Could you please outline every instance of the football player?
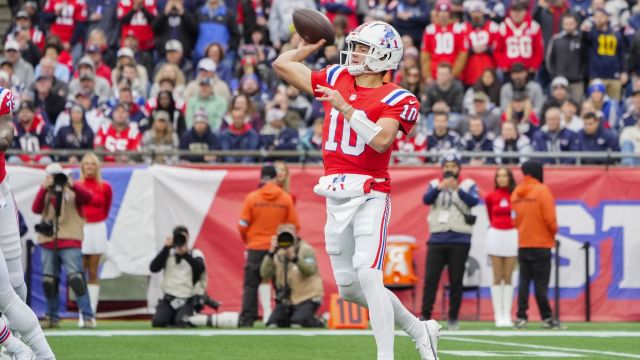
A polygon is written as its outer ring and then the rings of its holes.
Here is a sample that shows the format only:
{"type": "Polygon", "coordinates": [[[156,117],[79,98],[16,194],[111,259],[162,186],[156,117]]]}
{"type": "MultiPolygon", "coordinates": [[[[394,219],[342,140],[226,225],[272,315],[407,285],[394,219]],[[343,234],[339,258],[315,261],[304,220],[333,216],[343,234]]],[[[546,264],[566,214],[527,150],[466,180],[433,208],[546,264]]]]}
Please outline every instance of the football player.
{"type": "MultiPolygon", "coordinates": [[[[37,318],[31,309],[24,303],[27,291],[24,281],[21,259],[21,247],[17,209],[7,178],[4,153],[12,144],[14,132],[12,122],[12,114],[14,110],[14,101],[10,90],[0,87],[0,250],[0,301],[0,312],[4,314],[11,323],[11,328],[19,332],[23,340],[33,351],[38,359],[55,359],[40,327],[37,318]]],[[[8,336],[3,329],[0,333],[0,342],[8,336]]],[[[7,351],[14,351],[10,342],[7,347],[7,351]]],[[[0,328],[4,328],[1,323],[0,328]]]]}
{"type": "Polygon", "coordinates": [[[391,208],[390,196],[391,184],[388,168],[392,148],[397,132],[409,133],[418,119],[420,105],[417,98],[410,92],[393,83],[382,82],[387,71],[397,69],[403,54],[403,45],[399,33],[389,24],[373,20],[358,27],[346,37],[347,50],[341,52],[341,64],[329,66],[319,71],[312,71],[300,62],[325,45],[325,40],[282,53],[272,65],[281,79],[323,102],[325,117],[323,128],[322,151],[325,174],[314,188],[315,193],[326,197],[327,219],[325,230],[326,250],[330,257],[334,275],[341,298],[368,307],[371,323],[377,346],[377,359],[394,359],[394,323],[410,335],[414,341],[422,359],[437,359],[437,344],[440,326],[433,320],[422,322],[406,309],[397,297],[384,287],[382,270],[391,208]]]}

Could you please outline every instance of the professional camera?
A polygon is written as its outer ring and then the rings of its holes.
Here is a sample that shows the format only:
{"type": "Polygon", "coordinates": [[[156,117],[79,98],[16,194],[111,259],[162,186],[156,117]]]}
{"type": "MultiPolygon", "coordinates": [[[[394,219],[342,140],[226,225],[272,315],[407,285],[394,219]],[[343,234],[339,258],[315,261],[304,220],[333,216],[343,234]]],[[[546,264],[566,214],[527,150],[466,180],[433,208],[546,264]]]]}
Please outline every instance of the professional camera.
{"type": "Polygon", "coordinates": [[[277,235],[277,244],[278,248],[283,248],[285,249],[290,247],[294,244],[295,238],[293,234],[288,231],[284,231],[277,235]]]}
{"type": "Polygon", "coordinates": [[[62,173],[58,173],[54,175],[53,176],[53,182],[55,187],[62,187],[68,184],[68,177],[66,174],[62,173]]]}
{"type": "Polygon", "coordinates": [[[186,245],[187,241],[187,236],[186,232],[182,229],[175,229],[173,233],[173,246],[174,248],[178,248],[183,246],[186,245]]]}
{"type": "Polygon", "coordinates": [[[55,229],[54,224],[50,221],[43,221],[35,225],[35,231],[40,234],[47,237],[51,237],[54,235],[55,229]]]}
{"type": "Polygon", "coordinates": [[[453,178],[457,179],[458,177],[458,175],[451,171],[445,171],[443,175],[443,177],[444,179],[449,178],[453,178]]]}

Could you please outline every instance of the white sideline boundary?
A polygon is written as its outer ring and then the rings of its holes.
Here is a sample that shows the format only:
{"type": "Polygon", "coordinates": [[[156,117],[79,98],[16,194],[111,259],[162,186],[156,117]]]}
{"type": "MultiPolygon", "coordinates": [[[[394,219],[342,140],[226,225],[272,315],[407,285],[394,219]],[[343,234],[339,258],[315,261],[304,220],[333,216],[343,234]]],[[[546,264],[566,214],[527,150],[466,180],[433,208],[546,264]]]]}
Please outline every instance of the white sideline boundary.
{"type": "Polygon", "coordinates": [[[550,350],[561,351],[571,353],[575,353],[610,356],[635,359],[640,359],[640,355],[607,351],[593,350],[570,348],[552,346],[516,343],[510,342],[479,339],[473,339],[461,337],[447,337],[447,340],[451,340],[455,341],[473,343],[506,346],[544,350],[550,350]]]}
{"type": "MultiPolygon", "coordinates": [[[[277,329],[251,330],[229,329],[206,329],[202,330],[192,329],[175,329],[165,330],[161,329],[137,330],[96,330],[45,330],[45,337],[71,337],[75,336],[98,337],[129,336],[200,336],[204,337],[219,336],[370,336],[374,334],[369,330],[311,330],[277,329]]],[[[551,331],[543,331],[477,330],[462,330],[460,331],[442,331],[442,336],[448,339],[453,339],[470,336],[518,337],[583,337],[604,338],[623,337],[640,338],[640,331],[551,331]]],[[[408,336],[402,331],[395,331],[396,336],[408,336]]],[[[486,341],[477,339],[466,339],[469,340],[486,341]]]]}

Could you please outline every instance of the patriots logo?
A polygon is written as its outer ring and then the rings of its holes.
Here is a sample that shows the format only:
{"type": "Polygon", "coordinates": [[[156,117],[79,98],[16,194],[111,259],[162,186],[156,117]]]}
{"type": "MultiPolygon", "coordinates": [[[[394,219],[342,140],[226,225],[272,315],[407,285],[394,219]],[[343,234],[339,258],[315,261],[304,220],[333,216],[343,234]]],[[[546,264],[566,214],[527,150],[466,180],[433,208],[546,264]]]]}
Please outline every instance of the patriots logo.
{"type": "Polygon", "coordinates": [[[345,190],[344,183],[346,179],[346,175],[344,174],[340,174],[333,178],[332,183],[331,185],[328,185],[326,190],[336,191],[338,187],[341,190],[345,190]]]}
{"type": "Polygon", "coordinates": [[[382,37],[381,37],[379,45],[386,46],[386,48],[390,48],[393,46],[394,48],[398,48],[398,41],[394,33],[393,29],[389,26],[385,26],[382,37]]]}

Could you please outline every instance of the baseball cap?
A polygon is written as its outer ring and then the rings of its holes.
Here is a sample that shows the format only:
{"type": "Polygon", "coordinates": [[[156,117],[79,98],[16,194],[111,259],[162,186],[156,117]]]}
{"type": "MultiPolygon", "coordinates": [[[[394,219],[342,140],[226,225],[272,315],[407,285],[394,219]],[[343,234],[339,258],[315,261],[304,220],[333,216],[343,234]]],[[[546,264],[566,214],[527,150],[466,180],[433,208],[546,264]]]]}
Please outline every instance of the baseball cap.
{"type": "Polygon", "coordinates": [[[271,180],[276,178],[277,174],[277,172],[275,166],[271,165],[264,165],[261,170],[261,180],[266,181],[271,180]]]}
{"type": "Polygon", "coordinates": [[[523,101],[527,99],[528,97],[528,95],[526,91],[517,91],[513,93],[512,101],[523,101]]]}
{"type": "Polygon", "coordinates": [[[91,58],[87,56],[83,56],[80,60],[79,59],[78,66],[85,65],[90,66],[92,69],[95,68],[95,65],[91,58]]]}
{"type": "Polygon", "coordinates": [[[19,19],[24,18],[29,19],[29,17],[28,13],[24,10],[19,10],[16,15],[16,19],[19,19]]]}
{"type": "Polygon", "coordinates": [[[436,3],[436,10],[439,11],[451,11],[451,4],[447,1],[440,1],[436,3]]]}
{"type": "Polygon", "coordinates": [[[154,119],[157,120],[169,121],[170,117],[168,112],[163,110],[158,110],[160,111],[156,111],[154,115],[154,119]]]}
{"type": "Polygon", "coordinates": [[[8,40],[4,45],[4,47],[5,51],[10,50],[20,51],[20,47],[18,42],[14,40],[8,40]]]}
{"type": "Polygon", "coordinates": [[[560,76],[558,76],[554,78],[551,84],[551,87],[554,88],[558,86],[562,86],[563,87],[568,88],[569,84],[569,83],[566,77],[560,76]]]}
{"type": "Polygon", "coordinates": [[[208,116],[206,112],[203,110],[201,109],[195,113],[194,118],[194,123],[197,122],[204,122],[208,124],[208,116]]]}
{"type": "Polygon", "coordinates": [[[489,98],[486,93],[485,93],[481,91],[475,91],[473,97],[473,101],[489,102],[489,98]]]}
{"type": "Polygon", "coordinates": [[[523,72],[527,70],[524,64],[520,62],[516,62],[514,63],[513,63],[510,69],[511,74],[512,73],[523,72]]]}
{"type": "Polygon", "coordinates": [[[588,89],[588,93],[590,96],[593,92],[597,91],[601,93],[606,93],[606,87],[604,83],[600,80],[596,79],[589,85],[588,89]]]}
{"type": "Polygon", "coordinates": [[[135,56],[133,50],[127,47],[123,47],[118,50],[117,55],[118,58],[123,57],[127,57],[134,58],[135,56]]]}
{"type": "Polygon", "coordinates": [[[204,58],[199,61],[198,66],[198,70],[202,70],[210,72],[215,72],[217,68],[215,62],[212,60],[208,58],[204,58]]]}
{"type": "Polygon", "coordinates": [[[443,154],[440,160],[440,165],[443,167],[445,163],[450,162],[454,162],[459,166],[461,166],[461,159],[459,155],[456,151],[450,151],[443,154]]]}
{"type": "Polygon", "coordinates": [[[64,170],[62,166],[58,163],[52,163],[48,165],[45,170],[48,175],[64,174],[64,170]]]}
{"type": "Polygon", "coordinates": [[[165,45],[165,49],[167,52],[172,51],[176,51],[183,52],[183,47],[180,41],[173,39],[175,40],[169,40],[165,45]]]}

